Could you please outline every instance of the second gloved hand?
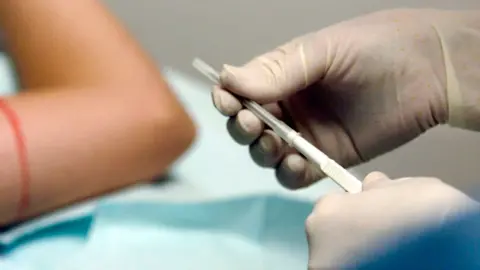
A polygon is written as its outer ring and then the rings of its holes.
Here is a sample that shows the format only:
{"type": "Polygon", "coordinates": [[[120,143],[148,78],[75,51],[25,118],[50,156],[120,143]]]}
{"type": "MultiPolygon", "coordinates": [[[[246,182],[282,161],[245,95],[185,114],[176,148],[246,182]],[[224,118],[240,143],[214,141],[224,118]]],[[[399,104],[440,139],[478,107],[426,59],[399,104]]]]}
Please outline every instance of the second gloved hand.
{"type": "Polygon", "coordinates": [[[309,245],[309,269],[341,269],[360,264],[371,256],[375,256],[375,252],[380,252],[391,245],[400,244],[403,239],[416,230],[437,226],[441,226],[444,222],[474,210],[478,210],[478,203],[459,191],[435,178],[416,177],[393,180],[380,173],[371,173],[364,181],[364,191],[357,194],[337,194],[327,195],[317,202],[313,211],[306,222],[306,226],[309,245]]]}
{"type": "MultiPolygon", "coordinates": [[[[456,42],[454,32],[475,36],[475,31],[470,31],[469,24],[461,25],[462,19],[470,23],[476,20],[474,14],[468,13],[431,10],[394,10],[379,12],[340,23],[294,40],[270,52],[256,58],[240,68],[225,66],[221,74],[221,85],[213,90],[213,100],[218,110],[230,118],[227,125],[231,135],[239,144],[250,145],[251,156],[258,165],[269,168],[275,168],[277,177],[288,188],[301,188],[309,185],[324,176],[313,168],[295,151],[286,145],[250,112],[244,109],[233,93],[253,100],[265,105],[272,113],[300,132],[303,136],[336,161],[347,167],[361,163],[393,149],[415,138],[430,128],[446,122],[449,116],[447,76],[451,84],[457,78],[447,71],[452,65],[444,61],[447,54],[455,64],[465,66],[461,60],[477,59],[480,64],[480,52],[463,49],[461,42],[456,42]],[[445,53],[445,45],[451,40],[455,47],[457,55],[445,53]],[[471,52],[467,58],[460,54],[471,52]]],[[[466,82],[468,78],[457,71],[456,74],[466,82]]],[[[480,42],[470,46],[480,49],[480,42]]],[[[473,68],[480,66],[468,64],[473,68]]]]}

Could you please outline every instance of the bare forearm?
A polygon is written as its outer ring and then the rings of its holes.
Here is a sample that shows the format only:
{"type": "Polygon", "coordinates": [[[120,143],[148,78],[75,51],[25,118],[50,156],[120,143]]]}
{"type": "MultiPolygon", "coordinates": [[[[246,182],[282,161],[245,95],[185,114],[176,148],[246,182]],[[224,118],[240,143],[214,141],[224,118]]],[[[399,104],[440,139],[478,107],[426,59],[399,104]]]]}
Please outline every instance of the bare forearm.
{"type": "MultiPolygon", "coordinates": [[[[10,99],[9,104],[17,114],[21,122],[28,152],[28,167],[31,178],[29,190],[30,203],[25,216],[30,217],[64,205],[126,186],[159,174],[179,156],[189,145],[192,139],[192,130],[178,124],[179,119],[173,114],[166,114],[153,102],[139,98],[128,103],[122,96],[113,97],[105,92],[94,89],[69,89],[69,91],[61,92],[27,93],[10,99]]],[[[2,165],[0,172],[0,224],[4,224],[15,220],[20,196],[21,182],[20,167],[18,163],[18,150],[15,146],[15,138],[3,113],[0,117],[0,158],[2,165]]]]}

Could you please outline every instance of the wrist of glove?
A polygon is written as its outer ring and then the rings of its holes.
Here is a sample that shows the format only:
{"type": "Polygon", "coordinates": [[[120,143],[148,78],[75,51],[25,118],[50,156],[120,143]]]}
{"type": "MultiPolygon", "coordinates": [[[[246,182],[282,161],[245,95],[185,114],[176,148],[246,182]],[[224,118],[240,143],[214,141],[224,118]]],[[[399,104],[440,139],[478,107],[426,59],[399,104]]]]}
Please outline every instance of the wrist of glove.
{"type": "Polygon", "coordinates": [[[445,11],[430,18],[433,26],[437,32],[443,50],[445,66],[446,84],[448,107],[448,123],[452,126],[471,130],[480,131],[480,22],[480,11],[474,11],[460,12],[456,11],[445,11]]]}
{"type": "Polygon", "coordinates": [[[417,177],[392,180],[380,173],[372,173],[364,180],[364,192],[356,194],[335,194],[329,195],[320,200],[307,220],[306,225],[309,247],[309,269],[336,269],[361,263],[370,256],[375,256],[375,252],[399,243],[410,233],[420,229],[441,225],[447,220],[479,208],[479,204],[461,192],[435,178],[417,177]]]}

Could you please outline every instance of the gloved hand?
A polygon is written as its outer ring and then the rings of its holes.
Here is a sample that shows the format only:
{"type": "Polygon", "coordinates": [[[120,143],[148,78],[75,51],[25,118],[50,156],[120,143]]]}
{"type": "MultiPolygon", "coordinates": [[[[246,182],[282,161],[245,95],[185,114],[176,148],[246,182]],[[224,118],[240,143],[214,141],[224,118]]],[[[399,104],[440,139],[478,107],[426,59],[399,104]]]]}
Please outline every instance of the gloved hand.
{"type": "Polygon", "coordinates": [[[459,191],[444,183],[440,179],[422,177],[406,178],[391,180],[381,173],[376,172],[367,176],[364,181],[364,191],[356,194],[336,194],[328,195],[319,200],[306,223],[306,227],[309,246],[309,269],[338,269],[360,263],[371,253],[394,244],[413,230],[436,226],[440,226],[445,221],[478,208],[478,203],[459,191]]]}
{"type": "Polygon", "coordinates": [[[474,119],[480,124],[480,106],[475,98],[462,98],[462,94],[469,97],[476,97],[480,83],[480,12],[453,12],[430,10],[394,10],[375,13],[331,26],[314,33],[300,37],[270,52],[256,58],[242,67],[224,66],[221,75],[221,85],[213,89],[213,100],[216,108],[225,115],[231,117],[227,125],[231,136],[240,144],[249,145],[253,160],[260,166],[276,169],[277,178],[287,187],[296,188],[308,186],[323,176],[269,130],[250,112],[243,109],[239,101],[232,93],[261,103],[336,161],[347,167],[366,161],[408,142],[435,125],[445,123],[449,116],[455,115],[456,125],[465,125],[467,119],[474,119]]]}

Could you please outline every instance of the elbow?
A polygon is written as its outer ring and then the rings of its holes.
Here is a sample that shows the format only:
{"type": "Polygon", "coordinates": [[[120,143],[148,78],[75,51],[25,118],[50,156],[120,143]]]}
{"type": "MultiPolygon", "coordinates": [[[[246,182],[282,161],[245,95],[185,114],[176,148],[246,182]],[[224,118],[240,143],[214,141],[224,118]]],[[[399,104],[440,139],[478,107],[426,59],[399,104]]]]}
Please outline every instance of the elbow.
{"type": "Polygon", "coordinates": [[[148,121],[152,131],[153,146],[151,150],[153,155],[152,161],[155,175],[161,174],[179,158],[191,147],[195,140],[197,135],[197,128],[194,122],[181,103],[174,98],[164,98],[151,99],[155,101],[150,104],[150,110],[147,109],[149,115],[146,116],[152,121],[148,121]]]}
{"type": "Polygon", "coordinates": [[[195,124],[190,116],[185,112],[183,108],[179,108],[161,125],[166,127],[165,130],[169,132],[170,141],[171,147],[172,145],[171,151],[173,159],[175,160],[184,153],[191,147],[195,140],[197,135],[197,129],[195,124]]]}
{"type": "Polygon", "coordinates": [[[196,125],[182,104],[168,86],[168,85],[161,80],[149,80],[154,83],[138,84],[132,88],[124,86],[120,89],[136,89],[136,91],[126,91],[124,95],[117,95],[121,104],[132,104],[126,112],[130,128],[131,126],[136,128],[130,129],[135,146],[130,146],[135,149],[135,171],[137,172],[132,179],[148,179],[161,175],[190,148],[195,140],[197,133],[196,125]]]}
{"type": "Polygon", "coordinates": [[[139,145],[142,145],[137,153],[140,160],[136,161],[138,173],[132,180],[141,181],[161,176],[181,157],[187,152],[194,142],[197,134],[195,124],[187,113],[180,107],[172,110],[170,106],[169,111],[164,108],[152,110],[146,114],[144,109],[143,119],[148,121],[142,121],[142,127],[146,132],[141,137],[137,137],[139,145]]]}

